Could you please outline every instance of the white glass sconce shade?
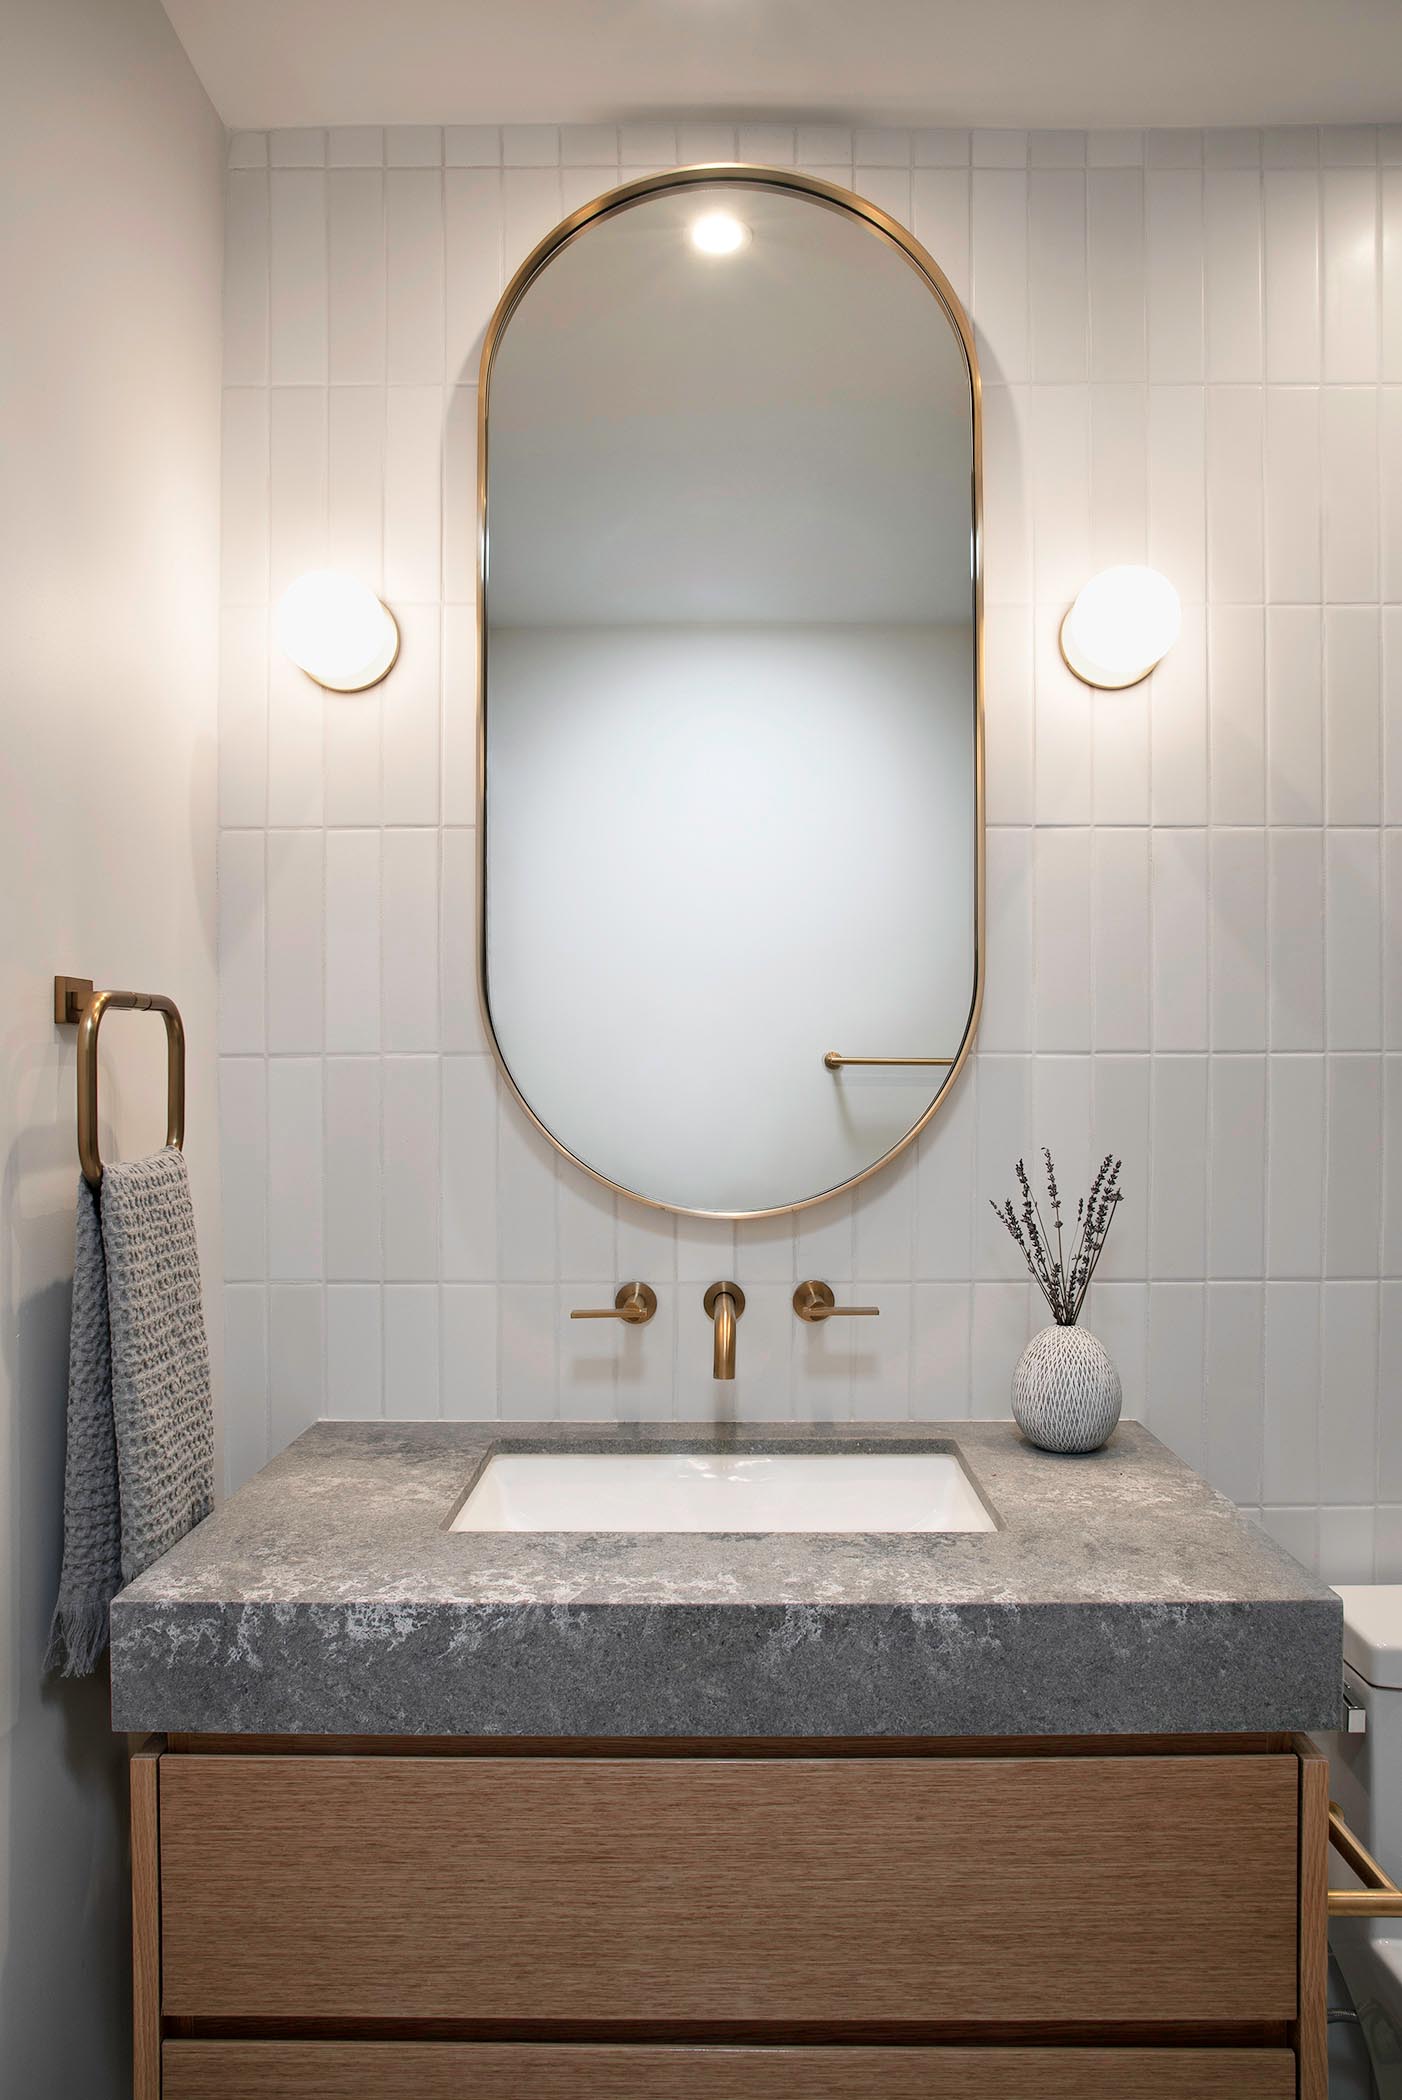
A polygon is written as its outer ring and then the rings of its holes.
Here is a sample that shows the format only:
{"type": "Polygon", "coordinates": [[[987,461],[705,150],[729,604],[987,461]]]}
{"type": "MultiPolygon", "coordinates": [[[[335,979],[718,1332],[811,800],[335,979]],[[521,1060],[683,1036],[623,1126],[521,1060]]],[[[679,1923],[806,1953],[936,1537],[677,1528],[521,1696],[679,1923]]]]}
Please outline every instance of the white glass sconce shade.
{"type": "Polygon", "coordinates": [[[1148,676],[1178,640],[1181,622],[1179,594],[1165,576],[1150,567],[1125,564],[1104,569],[1081,590],[1061,625],[1060,644],[1064,660],[1076,677],[1096,688],[1114,690],[1130,687],[1148,676]]]}
{"type": "Polygon", "coordinates": [[[689,229],[691,242],[700,252],[715,256],[732,254],[745,245],[749,237],[748,229],[730,213],[718,210],[703,214],[693,221],[689,229]]]}
{"type": "Polygon", "coordinates": [[[321,569],[307,571],[290,585],[277,606],[276,635],[282,651],[319,685],[336,692],[358,692],[373,686],[387,675],[398,655],[401,637],[394,617],[378,597],[356,579],[336,571],[321,569]]]}

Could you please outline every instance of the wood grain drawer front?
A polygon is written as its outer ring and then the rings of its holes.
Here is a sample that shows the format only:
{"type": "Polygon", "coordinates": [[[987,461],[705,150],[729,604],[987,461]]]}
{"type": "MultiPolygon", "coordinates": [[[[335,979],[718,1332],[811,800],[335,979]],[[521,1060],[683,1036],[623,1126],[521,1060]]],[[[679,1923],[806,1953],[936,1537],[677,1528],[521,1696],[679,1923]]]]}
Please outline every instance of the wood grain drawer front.
{"type": "Polygon", "coordinates": [[[1295,2100],[1295,2059],[1289,2051],[948,2048],[794,2048],[406,2043],[170,2042],[164,2049],[164,2100],[369,2100],[565,2100],[1295,2100]]]}
{"type": "Polygon", "coordinates": [[[169,2016],[569,2022],[1268,2021],[1292,2017],[1296,2002],[1297,1761],[1285,1756],[1027,1759],[599,1760],[172,1756],[160,1765],[164,2010],[169,2016]]]}

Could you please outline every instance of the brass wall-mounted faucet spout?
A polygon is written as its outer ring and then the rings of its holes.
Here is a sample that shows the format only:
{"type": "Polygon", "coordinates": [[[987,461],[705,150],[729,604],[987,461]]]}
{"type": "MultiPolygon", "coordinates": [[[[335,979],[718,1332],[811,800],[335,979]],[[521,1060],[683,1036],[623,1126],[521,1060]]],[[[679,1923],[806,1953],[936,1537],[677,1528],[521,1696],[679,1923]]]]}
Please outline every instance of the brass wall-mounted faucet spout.
{"type": "Polygon", "coordinates": [[[735,1375],[737,1321],[745,1309],[745,1295],[738,1285],[729,1281],[718,1281],[707,1289],[703,1302],[705,1311],[714,1323],[713,1378],[720,1381],[732,1381],[735,1375]]]}

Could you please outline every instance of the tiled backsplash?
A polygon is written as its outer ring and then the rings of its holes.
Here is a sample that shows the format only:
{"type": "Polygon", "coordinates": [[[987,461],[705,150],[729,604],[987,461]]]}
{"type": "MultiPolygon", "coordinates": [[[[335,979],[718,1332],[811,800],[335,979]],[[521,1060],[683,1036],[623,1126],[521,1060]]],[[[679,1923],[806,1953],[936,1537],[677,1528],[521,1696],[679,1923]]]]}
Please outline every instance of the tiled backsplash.
{"type": "Polygon", "coordinates": [[[1128,1197],[1090,1307],[1137,1415],[1334,1579],[1402,1578],[1402,829],[1402,611],[1402,133],[1360,130],[1079,134],[653,124],[237,134],[229,161],[221,798],[222,1088],[230,1479],[238,1481],[318,1414],[1002,1416],[1014,1359],[1040,1312],[984,1199],[1007,1190],[1017,1154],[1049,1142],[1069,1183],[1107,1146],[1123,1152],[1128,1197]],[[805,166],[863,193],[914,227],[972,309],[985,376],[990,978],[978,1053],[921,1145],[850,1199],[735,1233],[611,1200],[540,1143],[497,1080],[476,1019],[473,930],[475,373],[482,331],[506,274],[561,214],[619,180],[671,162],[734,158],[805,166]],[[268,605],[296,572],[327,558],[382,586],[405,632],[391,682],[359,699],[325,698],[268,649],[268,605]],[[1151,559],[1183,593],[1183,640],[1146,687],[1095,696],[1061,668],[1057,622],[1081,581],[1111,559],[1151,559]],[[729,1274],[747,1290],[735,1387],[713,1385],[702,1286],[729,1274]],[[839,1334],[798,1325],[788,1295],[809,1274],[881,1303],[882,1319],[839,1334]],[[640,1334],[565,1318],[635,1276],[655,1284],[662,1310],[640,1334]]]}

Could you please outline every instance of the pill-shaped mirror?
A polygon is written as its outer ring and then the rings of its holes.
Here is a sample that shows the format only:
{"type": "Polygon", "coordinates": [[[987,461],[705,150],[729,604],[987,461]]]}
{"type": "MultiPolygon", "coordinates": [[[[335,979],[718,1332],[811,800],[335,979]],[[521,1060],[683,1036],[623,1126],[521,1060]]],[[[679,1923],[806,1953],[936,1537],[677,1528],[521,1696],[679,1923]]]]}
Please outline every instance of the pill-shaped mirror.
{"type": "Polygon", "coordinates": [[[616,1190],[679,1211],[736,1217],[799,1208],[871,1174],[915,1136],[954,1083],[976,1025],[983,971],[979,385],[970,329],[938,265],[876,206],[790,171],[727,167],[676,171],[623,187],[577,213],[541,244],[507,289],[485,339],[480,386],[479,973],[492,1045],[523,1103],[557,1147],[616,1190]]]}

